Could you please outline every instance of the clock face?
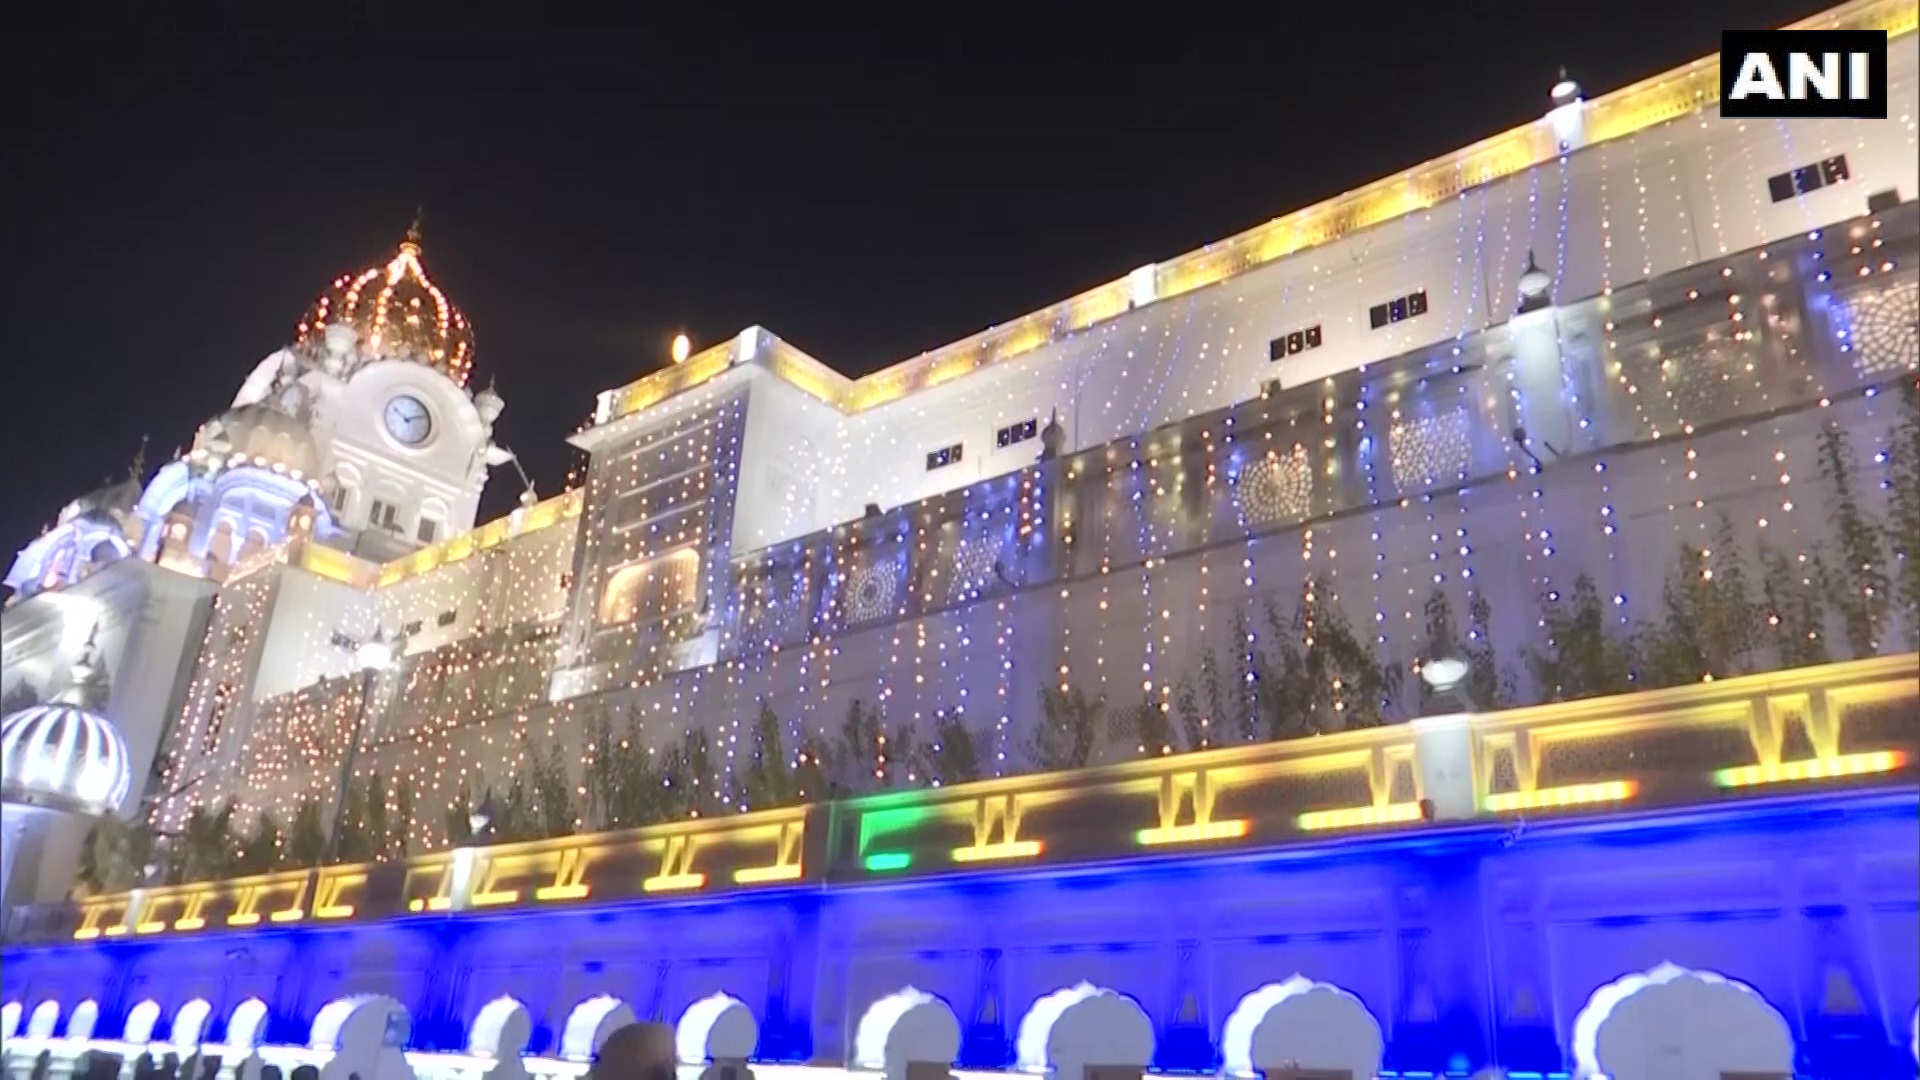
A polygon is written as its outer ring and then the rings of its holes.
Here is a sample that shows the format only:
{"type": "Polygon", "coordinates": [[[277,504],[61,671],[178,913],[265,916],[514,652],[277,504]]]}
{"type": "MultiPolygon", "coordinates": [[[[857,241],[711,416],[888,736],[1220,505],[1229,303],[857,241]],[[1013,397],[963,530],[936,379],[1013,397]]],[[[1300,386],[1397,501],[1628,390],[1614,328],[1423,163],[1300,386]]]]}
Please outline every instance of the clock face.
{"type": "Polygon", "coordinates": [[[408,446],[418,446],[427,440],[432,431],[432,419],[426,406],[415,397],[404,395],[389,400],[384,411],[384,421],[389,434],[397,441],[408,446]]]}

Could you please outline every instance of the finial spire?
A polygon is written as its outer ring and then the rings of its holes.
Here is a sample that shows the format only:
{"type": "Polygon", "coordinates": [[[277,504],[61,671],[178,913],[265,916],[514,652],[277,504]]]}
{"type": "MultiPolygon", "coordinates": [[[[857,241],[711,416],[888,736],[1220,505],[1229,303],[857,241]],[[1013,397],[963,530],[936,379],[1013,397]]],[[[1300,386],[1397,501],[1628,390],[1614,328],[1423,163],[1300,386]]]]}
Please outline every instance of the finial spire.
{"type": "Polygon", "coordinates": [[[138,483],[142,481],[144,477],[146,458],[149,441],[148,433],[143,433],[137,449],[129,465],[128,477],[131,482],[138,483]]]}
{"type": "Polygon", "coordinates": [[[424,220],[424,205],[416,207],[416,213],[406,233],[406,241],[418,247],[422,242],[422,231],[424,220]]]}
{"type": "Polygon", "coordinates": [[[100,623],[96,619],[82,649],[71,670],[69,686],[53,701],[96,711],[105,707],[109,689],[106,674],[100,662],[97,638],[100,623]]]}

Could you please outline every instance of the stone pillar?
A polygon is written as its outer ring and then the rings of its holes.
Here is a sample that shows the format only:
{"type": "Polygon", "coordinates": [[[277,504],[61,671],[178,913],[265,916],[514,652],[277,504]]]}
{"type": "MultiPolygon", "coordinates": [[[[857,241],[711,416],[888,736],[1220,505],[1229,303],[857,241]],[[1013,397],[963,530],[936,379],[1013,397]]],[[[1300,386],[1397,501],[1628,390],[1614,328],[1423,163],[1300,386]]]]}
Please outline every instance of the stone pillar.
{"type": "Polygon", "coordinates": [[[1475,818],[1479,812],[1472,714],[1453,713],[1445,715],[1418,718],[1412,721],[1420,789],[1435,821],[1460,821],[1475,818]]]}

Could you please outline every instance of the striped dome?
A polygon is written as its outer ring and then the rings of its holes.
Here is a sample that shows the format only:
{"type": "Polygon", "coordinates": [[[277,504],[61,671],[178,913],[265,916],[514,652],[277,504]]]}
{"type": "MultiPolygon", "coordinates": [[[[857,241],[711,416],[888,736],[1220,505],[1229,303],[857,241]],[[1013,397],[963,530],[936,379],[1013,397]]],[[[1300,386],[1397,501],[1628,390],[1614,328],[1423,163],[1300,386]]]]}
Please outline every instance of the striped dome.
{"type": "Polygon", "coordinates": [[[74,703],[58,702],[26,708],[0,719],[0,801],[102,816],[120,809],[131,787],[130,757],[123,739],[108,720],[74,703]]]}

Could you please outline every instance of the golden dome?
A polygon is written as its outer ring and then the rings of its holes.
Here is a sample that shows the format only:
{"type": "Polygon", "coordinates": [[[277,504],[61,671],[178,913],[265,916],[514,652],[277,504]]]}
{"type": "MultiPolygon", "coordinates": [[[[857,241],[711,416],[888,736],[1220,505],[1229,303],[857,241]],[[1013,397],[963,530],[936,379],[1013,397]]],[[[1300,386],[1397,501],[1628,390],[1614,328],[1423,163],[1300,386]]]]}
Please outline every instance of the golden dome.
{"type": "Polygon", "coordinates": [[[463,387],[469,375],[473,350],[473,331],[464,316],[429,279],[422,264],[419,231],[411,228],[394,257],[384,264],[336,280],[308,311],[298,326],[298,343],[323,343],[329,325],[349,325],[357,331],[361,348],[371,355],[413,360],[437,368],[463,387]]]}

